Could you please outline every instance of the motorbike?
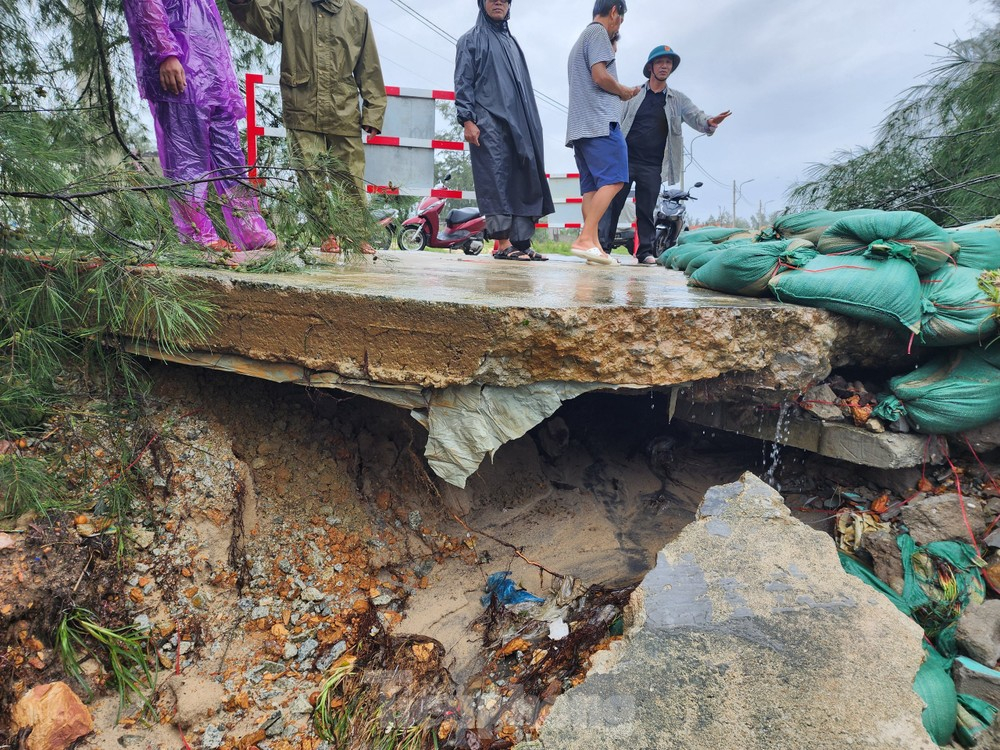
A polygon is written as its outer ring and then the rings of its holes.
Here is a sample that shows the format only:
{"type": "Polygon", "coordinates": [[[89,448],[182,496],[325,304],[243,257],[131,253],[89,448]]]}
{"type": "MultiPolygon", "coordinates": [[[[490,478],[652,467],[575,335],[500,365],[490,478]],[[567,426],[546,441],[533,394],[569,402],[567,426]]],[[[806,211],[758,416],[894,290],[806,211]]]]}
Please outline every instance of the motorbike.
{"type": "Polygon", "coordinates": [[[374,232],[373,242],[377,250],[384,251],[389,250],[397,231],[396,227],[399,213],[398,209],[390,208],[371,209],[371,214],[373,219],[380,227],[374,232]]]}
{"type": "MultiPolygon", "coordinates": [[[[400,249],[410,251],[420,251],[427,247],[438,248],[461,248],[466,255],[478,255],[484,247],[485,218],[476,207],[453,209],[447,214],[444,227],[440,227],[440,218],[447,200],[441,198],[429,197],[423,199],[418,203],[415,216],[404,221],[398,233],[397,241],[400,249]]],[[[451,178],[449,173],[437,187],[442,189],[451,178]]]]}
{"type": "MultiPolygon", "coordinates": [[[[665,182],[661,186],[654,214],[655,233],[653,247],[654,253],[657,257],[663,252],[676,244],[679,236],[685,227],[686,207],[684,202],[688,200],[696,200],[689,191],[673,189],[665,182]]],[[[702,187],[703,182],[696,182],[693,187],[698,188],[702,187]]]]}

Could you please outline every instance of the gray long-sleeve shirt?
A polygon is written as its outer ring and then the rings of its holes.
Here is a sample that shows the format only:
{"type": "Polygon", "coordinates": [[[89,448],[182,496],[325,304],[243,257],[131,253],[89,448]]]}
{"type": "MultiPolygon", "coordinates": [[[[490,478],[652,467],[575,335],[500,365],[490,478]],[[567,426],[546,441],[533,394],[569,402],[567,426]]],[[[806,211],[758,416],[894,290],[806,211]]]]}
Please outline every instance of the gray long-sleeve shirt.
{"type": "MultiPolygon", "coordinates": [[[[668,87],[666,96],[665,111],[667,119],[668,133],[663,159],[661,174],[661,181],[673,184],[677,183],[683,171],[683,153],[684,155],[682,124],[686,123],[695,130],[710,136],[717,130],[708,124],[709,116],[699,108],[683,93],[668,87]]],[[[648,88],[648,83],[643,85],[639,95],[625,102],[621,123],[623,134],[627,137],[648,88]]]]}

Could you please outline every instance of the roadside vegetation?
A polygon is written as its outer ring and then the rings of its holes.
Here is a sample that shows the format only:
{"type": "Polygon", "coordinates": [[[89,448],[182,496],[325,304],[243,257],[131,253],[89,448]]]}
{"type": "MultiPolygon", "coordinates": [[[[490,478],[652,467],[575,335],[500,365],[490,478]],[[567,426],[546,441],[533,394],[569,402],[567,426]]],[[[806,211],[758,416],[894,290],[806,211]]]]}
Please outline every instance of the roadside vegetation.
{"type": "MultiPolygon", "coordinates": [[[[24,536],[43,549],[52,538],[81,547],[83,572],[65,581],[54,569],[47,602],[34,608],[12,596],[0,615],[0,632],[13,635],[15,623],[31,622],[42,641],[60,657],[66,673],[90,690],[79,664],[90,657],[100,664],[101,683],[120,691],[123,712],[129,705],[147,705],[153,674],[143,634],[121,621],[113,597],[131,551],[133,531],[147,509],[148,483],[139,468],[141,458],[154,447],[157,437],[146,419],[148,384],[142,360],[127,352],[131,339],[154,339],[166,352],[198,347],[214,325],[214,305],[168,267],[210,267],[212,258],[178,241],[167,203],[172,185],[160,176],[154,146],[142,117],[121,4],[104,0],[18,2],[0,0],[0,164],[0,393],[0,537],[24,536]]],[[[334,233],[349,247],[371,239],[378,226],[354,198],[334,189],[320,206],[307,204],[297,190],[283,144],[272,139],[262,146],[262,208],[287,250],[271,253],[239,270],[257,273],[294,271],[313,261],[301,249],[316,245],[334,233]]],[[[17,650],[13,638],[0,644],[0,715],[10,706],[17,650]]],[[[261,66],[263,46],[237,31],[232,36],[238,69],[261,66]]],[[[266,117],[278,117],[266,93],[261,106],[266,117]]]]}
{"type": "Polygon", "coordinates": [[[801,207],[840,210],[867,208],[920,211],[944,226],[963,224],[997,215],[1000,201],[1000,74],[1000,0],[988,0],[984,3],[991,11],[983,28],[977,35],[942,48],[939,62],[928,74],[925,82],[908,90],[889,108],[873,146],[839,153],[830,162],[814,165],[809,178],[792,191],[792,200],[801,207]]]}

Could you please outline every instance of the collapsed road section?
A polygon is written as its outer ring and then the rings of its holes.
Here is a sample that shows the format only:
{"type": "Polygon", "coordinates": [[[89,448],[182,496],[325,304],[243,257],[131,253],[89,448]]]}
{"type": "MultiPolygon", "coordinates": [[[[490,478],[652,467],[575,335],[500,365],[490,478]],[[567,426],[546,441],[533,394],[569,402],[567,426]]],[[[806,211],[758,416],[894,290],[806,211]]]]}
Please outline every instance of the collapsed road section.
{"type": "Polygon", "coordinates": [[[820,381],[840,366],[904,369],[915,361],[905,342],[888,330],[819,310],[689,288],[679,274],[646,273],[624,266],[598,271],[577,262],[557,262],[526,268],[497,266],[488,259],[386,252],[377,259],[289,275],[259,277],[212,271],[178,271],[219,306],[219,325],[205,341],[189,345],[182,354],[163,352],[154,340],[132,342],[133,351],[155,358],[241,373],[274,381],[345,390],[405,407],[429,429],[426,457],[434,473],[460,488],[488,455],[551,415],[561,403],[588,391],[667,389],[697,383],[696,400],[776,404],[820,381]]]}

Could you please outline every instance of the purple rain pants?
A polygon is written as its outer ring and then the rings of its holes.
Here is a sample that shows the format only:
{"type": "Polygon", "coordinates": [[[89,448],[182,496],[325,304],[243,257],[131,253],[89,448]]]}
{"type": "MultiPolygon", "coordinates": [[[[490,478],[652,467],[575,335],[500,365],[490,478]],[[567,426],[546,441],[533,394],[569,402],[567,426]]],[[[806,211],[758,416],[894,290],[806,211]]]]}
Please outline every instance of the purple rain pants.
{"type": "Polygon", "coordinates": [[[276,237],[268,228],[260,213],[257,198],[247,183],[247,169],[235,117],[221,106],[201,106],[191,103],[151,101],[150,106],[153,117],[161,166],[165,177],[173,181],[215,180],[177,189],[183,196],[170,199],[171,211],[175,225],[183,241],[203,245],[207,245],[220,239],[205,209],[209,184],[213,184],[221,199],[223,215],[233,242],[243,251],[276,245],[276,237]]]}

